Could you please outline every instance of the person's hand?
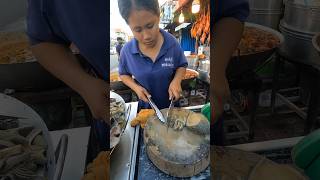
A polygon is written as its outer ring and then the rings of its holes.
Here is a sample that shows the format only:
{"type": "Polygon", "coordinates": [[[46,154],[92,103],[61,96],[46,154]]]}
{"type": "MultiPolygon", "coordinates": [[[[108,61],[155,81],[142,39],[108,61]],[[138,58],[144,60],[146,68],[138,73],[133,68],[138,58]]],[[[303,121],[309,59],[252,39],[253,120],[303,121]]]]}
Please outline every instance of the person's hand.
{"type": "Polygon", "coordinates": [[[141,86],[137,85],[134,89],[135,93],[137,94],[138,98],[144,101],[144,102],[148,102],[148,100],[147,96],[151,96],[150,95],[146,89],[141,86]]]}
{"type": "Polygon", "coordinates": [[[79,93],[85,101],[89,107],[92,114],[93,118],[105,121],[108,124],[110,124],[110,119],[106,118],[108,117],[107,111],[108,111],[107,97],[108,93],[108,88],[107,83],[100,79],[93,77],[89,79],[91,80],[85,81],[85,86],[81,89],[79,93]]]}
{"type": "Polygon", "coordinates": [[[181,85],[181,81],[177,81],[173,80],[170,84],[168,92],[169,94],[169,99],[171,100],[173,97],[175,102],[176,101],[180,99],[181,94],[182,90],[181,85]]]}
{"type": "Polygon", "coordinates": [[[214,73],[213,78],[213,84],[212,88],[213,96],[213,107],[215,110],[215,116],[217,117],[221,115],[223,113],[224,109],[224,105],[230,98],[230,93],[229,84],[227,79],[225,75],[225,73],[214,73]]]}

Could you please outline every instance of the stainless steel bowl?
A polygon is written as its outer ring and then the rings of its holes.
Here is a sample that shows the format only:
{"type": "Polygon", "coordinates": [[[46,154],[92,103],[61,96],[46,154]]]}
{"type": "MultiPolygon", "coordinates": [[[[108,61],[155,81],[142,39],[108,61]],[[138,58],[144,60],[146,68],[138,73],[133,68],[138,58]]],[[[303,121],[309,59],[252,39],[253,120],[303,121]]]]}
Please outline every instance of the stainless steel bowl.
{"type": "Polygon", "coordinates": [[[284,24],[285,22],[285,26],[290,28],[291,29],[295,29],[301,32],[306,33],[310,33],[319,32],[320,30],[320,3],[319,3],[315,1],[293,0],[287,0],[285,4],[285,8],[283,22],[284,24]]]}
{"type": "Polygon", "coordinates": [[[279,53],[285,57],[286,57],[291,60],[309,65],[313,65],[318,66],[320,65],[320,61],[319,60],[318,55],[312,44],[312,37],[315,35],[312,33],[306,33],[296,30],[290,29],[290,27],[287,27],[286,24],[285,24],[281,22],[279,28],[282,33],[284,37],[284,42],[280,48],[280,49],[279,53]]]}
{"type": "Polygon", "coordinates": [[[281,17],[282,17],[284,8],[283,7],[283,1],[281,0],[249,0],[250,10],[250,14],[247,20],[249,22],[250,22],[262,25],[273,28],[274,29],[278,29],[278,27],[281,17]]]}

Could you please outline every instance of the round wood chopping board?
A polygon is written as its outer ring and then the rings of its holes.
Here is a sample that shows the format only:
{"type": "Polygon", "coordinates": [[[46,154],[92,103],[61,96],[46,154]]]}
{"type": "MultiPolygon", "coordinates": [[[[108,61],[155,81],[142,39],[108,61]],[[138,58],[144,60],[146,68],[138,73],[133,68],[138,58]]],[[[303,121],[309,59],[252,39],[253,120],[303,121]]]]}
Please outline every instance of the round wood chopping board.
{"type": "MultiPolygon", "coordinates": [[[[172,128],[167,129],[167,125],[163,123],[155,116],[150,117],[144,130],[144,141],[149,159],[153,162],[154,165],[162,171],[172,176],[179,177],[191,177],[203,171],[208,167],[210,160],[209,154],[210,148],[210,125],[206,118],[202,114],[193,112],[185,109],[173,108],[170,115],[173,121],[178,118],[182,119],[186,122],[197,121],[196,123],[186,123],[186,126],[181,131],[177,131],[172,128]],[[199,123],[199,126],[194,125],[199,123]]],[[[166,116],[167,109],[164,109],[160,111],[166,116]]]]}
{"type": "Polygon", "coordinates": [[[222,180],[233,180],[237,179],[256,180],[308,180],[299,169],[297,169],[293,166],[281,164],[278,164],[260,155],[256,154],[252,152],[248,152],[237,149],[227,147],[211,146],[211,155],[213,163],[211,167],[212,176],[213,179],[222,180]]]}

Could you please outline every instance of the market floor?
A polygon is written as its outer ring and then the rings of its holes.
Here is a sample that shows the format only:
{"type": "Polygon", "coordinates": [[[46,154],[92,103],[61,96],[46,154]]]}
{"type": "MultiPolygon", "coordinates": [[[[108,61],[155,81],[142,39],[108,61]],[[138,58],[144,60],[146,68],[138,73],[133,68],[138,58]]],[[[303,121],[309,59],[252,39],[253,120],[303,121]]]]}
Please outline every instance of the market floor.
{"type": "MultiPolygon", "coordinates": [[[[273,115],[266,113],[266,109],[259,108],[253,129],[254,135],[252,142],[258,142],[277,139],[296,137],[305,135],[304,134],[305,120],[301,119],[298,115],[294,113],[278,114],[273,115]]],[[[245,139],[237,139],[227,140],[226,144],[229,145],[248,143],[245,139]]],[[[249,119],[248,116],[242,118],[248,123],[249,119]]],[[[226,121],[228,120],[230,119],[226,119],[226,121]]]]}
{"type": "Polygon", "coordinates": [[[255,136],[254,137],[254,141],[261,141],[277,139],[288,138],[292,137],[303,136],[304,134],[305,120],[304,120],[299,117],[295,113],[292,113],[288,114],[277,114],[273,116],[269,115],[270,116],[265,116],[257,117],[255,126],[254,131],[255,136]]]}

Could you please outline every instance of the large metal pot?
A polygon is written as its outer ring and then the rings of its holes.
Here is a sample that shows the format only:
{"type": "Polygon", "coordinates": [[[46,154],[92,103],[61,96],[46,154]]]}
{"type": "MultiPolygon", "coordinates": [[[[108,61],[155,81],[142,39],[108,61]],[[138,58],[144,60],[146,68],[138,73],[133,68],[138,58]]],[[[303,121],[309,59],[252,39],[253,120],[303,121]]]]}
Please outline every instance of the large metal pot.
{"type": "MultiPolygon", "coordinates": [[[[29,48],[27,51],[28,56],[22,57],[26,59],[18,59],[14,62],[12,61],[9,63],[4,64],[4,62],[0,62],[0,91],[5,89],[26,90],[33,90],[38,89],[36,90],[49,89],[59,87],[63,85],[62,81],[59,80],[52,75],[41,66],[32,55],[29,55],[29,48]]],[[[0,31],[0,37],[1,45],[6,45],[11,43],[16,42],[17,44],[22,43],[23,45],[22,49],[27,48],[27,42],[28,40],[24,30],[15,31],[8,30],[4,31],[0,31]]],[[[12,49],[13,52],[16,49],[12,49]]],[[[11,58],[17,58],[15,56],[11,58]]]]}
{"type": "Polygon", "coordinates": [[[287,27],[285,23],[281,22],[279,28],[282,33],[284,37],[284,42],[280,48],[280,54],[294,61],[310,65],[314,65],[319,66],[320,62],[316,51],[313,47],[312,42],[312,38],[314,35],[314,33],[308,33],[291,29],[290,27],[287,27]]]}
{"type": "Polygon", "coordinates": [[[55,88],[60,87],[64,85],[64,83],[56,78],[47,71],[36,61],[32,61],[30,62],[21,63],[7,64],[0,64],[0,91],[5,89],[28,90],[39,90],[55,88]]]}
{"type": "Polygon", "coordinates": [[[302,32],[307,33],[312,33],[319,32],[320,30],[320,1],[316,0],[307,0],[309,1],[301,0],[287,0],[285,3],[285,8],[283,21],[283,25],[293,30],[302,32]]]}
{"type": "Polygon", "coordinates": [[[251,9],[250,11],[250,15],[247,20],[249,22],[257,23],[258,24],[273,28],[273,29],[277,29],[282,15],[282,11],[280,10],[257,10],[251,9]]]}
{"type": "Polygon", "coordinates": [[[249,22],[257,23],[258,24],[273,28],[273,29],[277,29],[281,18],[283,13],[283,7],[282,9],[283,4],[282,0],[249,0],[250,10],[250,14],[247,20],[249,22]]]}
{"type": "Polygon", "coordinates": [[[250,9],[268,10],[278,10],[282,9],[283,1],[281,0],[249,0],[250,9]]]}
{"type": "MultiPolygon", "coordinates": [[[[236,77],[242,74],[255,69],[259,64],[261,64],[268,59],[273,55],[277,47],[273,48],[266,51],[237,56],[233,56],[230,61],[227,68],[227,76],[231,78],[236,77]]],[[[283,43],[284,39],[282,35],[282,34],[275,30],[264,26],[252,23],[245,23],[246,28],[247,27],[253,27],[270,33],[277,37],[280,41],[280,45],[279,46],[283,43]]]]}
{"type": "Polygon", "coordinates": [[[23,0],[1,0],[0,3],[0,10],[1,14],[0,19],[0,29],[7,25],[17,21],[23,17],[25,17],[27,13],[27,1],[23,0]]]}

